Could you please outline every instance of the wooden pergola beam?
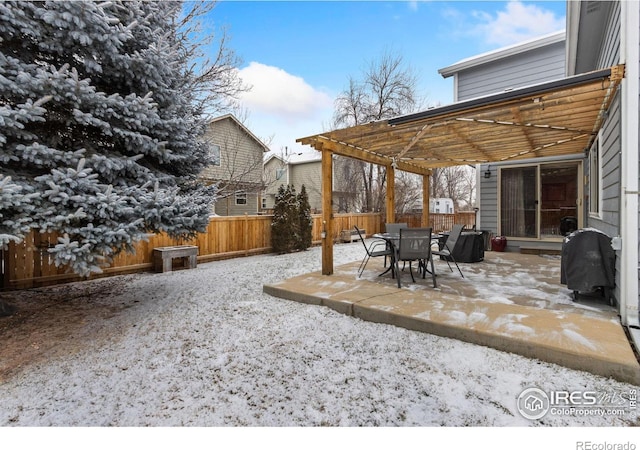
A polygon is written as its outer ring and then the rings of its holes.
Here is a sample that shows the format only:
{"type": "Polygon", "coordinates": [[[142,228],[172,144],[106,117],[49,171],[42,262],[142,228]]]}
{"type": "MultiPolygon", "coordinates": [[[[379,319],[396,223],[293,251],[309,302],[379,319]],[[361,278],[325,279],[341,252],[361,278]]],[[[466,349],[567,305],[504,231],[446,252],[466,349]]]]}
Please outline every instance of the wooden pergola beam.
{"type": "Polygon", "coordinates": [[[392,164],[387,166],[386,181],[386,223],[395,223],[395,170],[392,164]]]}
{"type": "MultiPolygon", "coordinates": [[[[356,159],[370,163],[387,167],[394,162],[392,157],[374,153],[358,147],[326,137],[322,135],[299,139],[296,141],[313,147],[317,150],[329,150],[335,154],[356,159]]],[[[431,173],[430,169],[422,167],[402,161],[396,161],[396,168],[403,171],[423,175],[427,175],[431,173]]]]}
{"type": "Polygon", "coordinates": [[[333,260],[333,239],[332,235],[333,225],[332,194],[333,182],[333,153],[327,149],[322,149],[322,242],[322,275],[330,275],[334,273],[333,260]]]}

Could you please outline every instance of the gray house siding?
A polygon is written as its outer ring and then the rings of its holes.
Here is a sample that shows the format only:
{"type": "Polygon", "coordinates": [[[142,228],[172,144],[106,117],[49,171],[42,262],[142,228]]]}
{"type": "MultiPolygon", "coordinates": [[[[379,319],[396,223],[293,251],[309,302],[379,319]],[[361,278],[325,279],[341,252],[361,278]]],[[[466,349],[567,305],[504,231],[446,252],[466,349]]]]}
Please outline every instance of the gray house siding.
{"type": "Polygon", "coordinates": [[[259,196],[255,193],[246,193],[246,204],[241,204],[237,205],[235,195],[231,195],[220,199],[214,205],[216,214],[222,216],[232,216],[248,214],[253,215],[258,211],[258,206],[259,196]]]}
{"type": "Polygon", "coordinates": [[[224,216],[231,215],[256,214],[259,209],[259,191],[262,187],[263,180],[262,176],[263,172],[262,165],[264,152],[266,147],[259,141],[232,116],[228,115],[212,120],[209,124],[205,133],[204,138],[209,144],[218,146],[220,150],[220,156],[219,165],[211,165],[203,169],[200,176],[206,183],[214,183],[220,186],[220,197],[214,205],[213,213],[224,216]],[[246,192],[246,204],[236,204],[236,192],[246,192]]]}
{"type": "Polygon", "coordinates": [[[322,207],[321,178],[321,162],[315,161],[291,166],[291,176],[290,183],[296,188],[296,192],[299,193],[303,184],[304,184],[308,195],[310,207],[312,211],[320,211],[322,207]]]}
{"type": "Polygon", "coordinates": [[[229,119],[212,122],[204,135],[207,142],[220,146],[221,151],[220,166],[209,166],[203,170],[202,176],[213,179],[225,180],[241,178],[243,182],[260,184],[262,180],[262,164],[264,148],[229,119]]]}
{"type": "Polygon", "coordinates": [[[486,165],[480,166],[480,184],[479,189],[482,202],[478,213],[480,222],[481,229],[489,231],[495,235],[498,233],[498,192],[497,173],[496,166],[486,165]],[[491,178],[484,178],[484,174],[489,169],[491,173],[491,178]]]}
{"type": "Polygon", "coordinates": [[[264,178],[266,186],[264,194],[264,209],[272,210],[275,206],[275,198],[280,187],[288,184],[289,175],[288,173],[289,167],[283,160],[278,157],[271,157],[264,166],[264,178]],[[277,171],[281,169],[285,170],[284,171],[279,179],[277,176],[277,171]]]}
{"type": "Polygon", "coordinates": [[[563,41],[546,47],[533,50],[461,71],[457,75],[457,100],[460,101],[487,95],[503,91],[507,89],[513,89],[536,84],[546,81],[564,78],[565,69],[565,50],[563,41]]]}
{"type": "MultiPolygon", "coordinates": [[[[545,46],[515,54],[458,72],[457,76],[458,102],[503,91],[537,84],[547,81],[562,79],[565,75],[565,40],[545,46]]],[[[499,196],[498,192],[499,172],[500,164],[493,163],[481,165],[479,169],[479,216],[481,228],[496,235],[500,232],[498,222],[499,196]],[[489,169],[492,175],[485,179],[484,174],[489,169]]],[[[512,239],[509,243],[509,250],[518,250],[520,245],[519,241],[512,239]]],[[[531,162],[537,164],[545,161],[543,158],[531,162]]],[[[527,246],[532,247],[536,244],[528,241],[527,246]]],[[[526,164],[524,160],[517,164],[526,164]]]]}
{"type": "Polygon", "coordinates": [[[321,210],[322,203],[321,182],[321,162],[317,160],[306,162],[288,164],[278,157],[273,157],[264,165],[264,172],[267,185],[265,192],[265,202],[266,209],[273,209],[275,205],[275,197],[280,186],[292,185],[296,189],[296,193],[300,193],[303,183],[308,195],[310,207],[312,212],[321,210]],[[285,173],[280,179],[276,179],[276,170],[280,168],[285,168],[285,173]]]}
{"type": "Polygon", "coordinates": [[[620,223],[620,154],[621,150],[620,105],[620,99],[618,95],[610,108],[608,119],[601,130],[601,153],[602,203],[600,217],[589,216],[587,220],[588,226],[597,228],[611,236],[619,235],[620,223]]]}
{"type": "MultiPolygon", "coordinates": [[[[303,184],[306,189],[312,214],[322,211],[322,163],[320,159],[316,158],[302,161],[294,159],[287,164],[281,157],[271,157],[264,165],[264,174],[266,186],[264,193],[265,205],[265,209],[273,209],[275,205],[275,197],[280,186],[292,185],[296,189],[296,193],[300,192],[303,184]],[[275,175],[277,168],[285,168],[285,174],[281,179],[277,180],[275,175]]],[[[335,176],[341,172],[345,166],[347,160],[342,158],[334,157],[334,184],[335,182],[335,176]]],[[[340,197],[341,193],[336,191],[335,186],[333,189],[333,206],[334,210],[339,210],[340,197]]]]}
{"type": "MultiPolygon", "coordinates": [[[[587,220],[587,225],[600,230],[612,237],[620,235],[621,220],[620,211],[623,206],[620,199],[621,183],[621,152],[623,151],[621,143],[621,105],[620,94],[618,94],[611,106],[601,131],[601,153],[602,203],[599,217],[589,216],[587,220]]],[[[582,57],[586,60],[593,58],[596,66],[576,65],[584,72],[613,66],[620,62],[621,7],[618,2],[606,4],[607,12],[601,45],[595,58],[588,55],[577,54],[578,62],[582,57]]],[[[621,272],[619,251],[616,261],[616,272],[621,272]]],[[[615,298],[620,298],[620,287],[617,285],[613,294],[615,298]]],[[[619,275],[615,278],[620,279],[619,275]]]]}
{"type": "Polygon", "coordinates": [[[621,17],[620,4],[616,2],[609,5],[609,13],[607,18],[604,38],[597,60],[597,66],[593,70],[610,67],[617,64],[620,60],[620,23],[621,17]]]}

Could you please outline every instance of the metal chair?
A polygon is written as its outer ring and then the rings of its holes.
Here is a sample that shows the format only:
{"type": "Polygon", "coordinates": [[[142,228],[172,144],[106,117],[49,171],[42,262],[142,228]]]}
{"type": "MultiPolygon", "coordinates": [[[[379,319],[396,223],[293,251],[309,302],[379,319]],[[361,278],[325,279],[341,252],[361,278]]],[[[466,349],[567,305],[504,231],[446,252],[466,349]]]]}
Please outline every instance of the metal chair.
{"type": "MultiPolygon", "coordinates": [[[[385,229],[386,233],[393,234],[399,234],[400,229],[407,228],[408,228],[408,223],[385,223],[385,229]]],[[[385,256],[384,265],[386,268],[387,259],[385,256]]],[[[386,246],[389,247],[389,245],[386,246]]]]}
{"type": "Polygon", "coordinates": [[[453,225],[452,229],[442,249],[437,251],[433,251],[432,254],[436,256],[441,256],[447,263],[451,271],[454,272],[449,262],[449,260],[453,261],[461,275],[464,279],[464,276],[458,264],[452,254],[452,253],[455,248],[456,243],[459,238],[464,227],[465,226],[457,224],[453,225]]]}
{"type": "Polygon", "coordinates": [[[371,257],[377,257],[384,256],[386,261],[386,256],[392,256],[392,250],[387,247],[387,242],[381,239],[374,240],[368,247],[360,230],[357,226],[354,226],[366,251],[366,254],[361,263],[358,270],[358,277],[361,277],[366,265],[371,257]],[[374,249],[379,246],[384,246],[384,250],[376,250],[374,249]]]}
{"type": "Polygon", "coordinates": [[[418,261],[419,270],[423,275],[424,279],[427,271],[426,265],[428,261],[431,261],[431,271],[434,288],[437,287],[431,251],[431,242],[432,228],[403,228],[399,230],[400,235],[398,253],[398,261],[408,262],[412,281],[415,282],[412,267],[412,261],[418,261]]]}
{"type": "Polygon", "coordinates": [[[386,223],[385,226],[385,231],[390,234],[398,234],[400,229],[404,228],[408,228],[408,223],[386,223]]]}

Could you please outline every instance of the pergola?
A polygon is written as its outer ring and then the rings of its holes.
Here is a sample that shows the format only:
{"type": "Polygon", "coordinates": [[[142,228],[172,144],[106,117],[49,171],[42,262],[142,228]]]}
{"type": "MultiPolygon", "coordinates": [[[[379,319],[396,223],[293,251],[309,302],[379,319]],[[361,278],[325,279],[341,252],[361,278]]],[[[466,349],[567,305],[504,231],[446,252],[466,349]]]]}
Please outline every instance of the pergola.
{"type": "MultiPolygon", "coordinates": [[[[433,168],[565,155],[587,151],[598,133],[607,111],[624,76],[624,64],[607,69],[448,105],[413,114],[327,132],[298,139],[299,143],[311,146],[322,153],[322,209],[324,230],[332,230],[332,157],[336,154],[387,167],[386,222],[394,222],[394,174],[396,169],[423,176],[423,227],[429,224],[429,177],[433,168]]],[[[333,243],[331,238],[324,237],[322,245],[322,274],[329,275],[333,273],[333,243]]]]}

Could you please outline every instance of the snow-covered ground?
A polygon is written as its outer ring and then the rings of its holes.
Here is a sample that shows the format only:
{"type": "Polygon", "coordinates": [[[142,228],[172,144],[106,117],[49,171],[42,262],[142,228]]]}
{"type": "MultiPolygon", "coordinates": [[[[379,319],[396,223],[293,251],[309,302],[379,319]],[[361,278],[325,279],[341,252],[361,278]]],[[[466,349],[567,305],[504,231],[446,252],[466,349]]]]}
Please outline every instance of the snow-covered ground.
{"type": "MultiPolygon", "coordinates": [[[[79,293],[101,292],[92,301],[113,306],[113,314],[86,321],[81,331],[70,332],[66,344],[73,349],[22,370],[0,385],[0,426],[263,426],[598,426],[640,425],[638,410],[628,410],[621,416],[588,416],[550,415],[534,421],[523,418],[516,407],[518,395],[526,388],[535,386],[545,391],[592,391],[624,396],[635,386],[480,346],[344,316],[328,308],[306,305],[271,297],[262,292],[262,285],[320,269],[320,248],[287,255],[265,255],[201,264],[195,269],[162,274],[143,273],[53,288],[79,293]]],[[[364,251],[360,243],[335,246],[335,265],[361,259],[364,251]]]]}

